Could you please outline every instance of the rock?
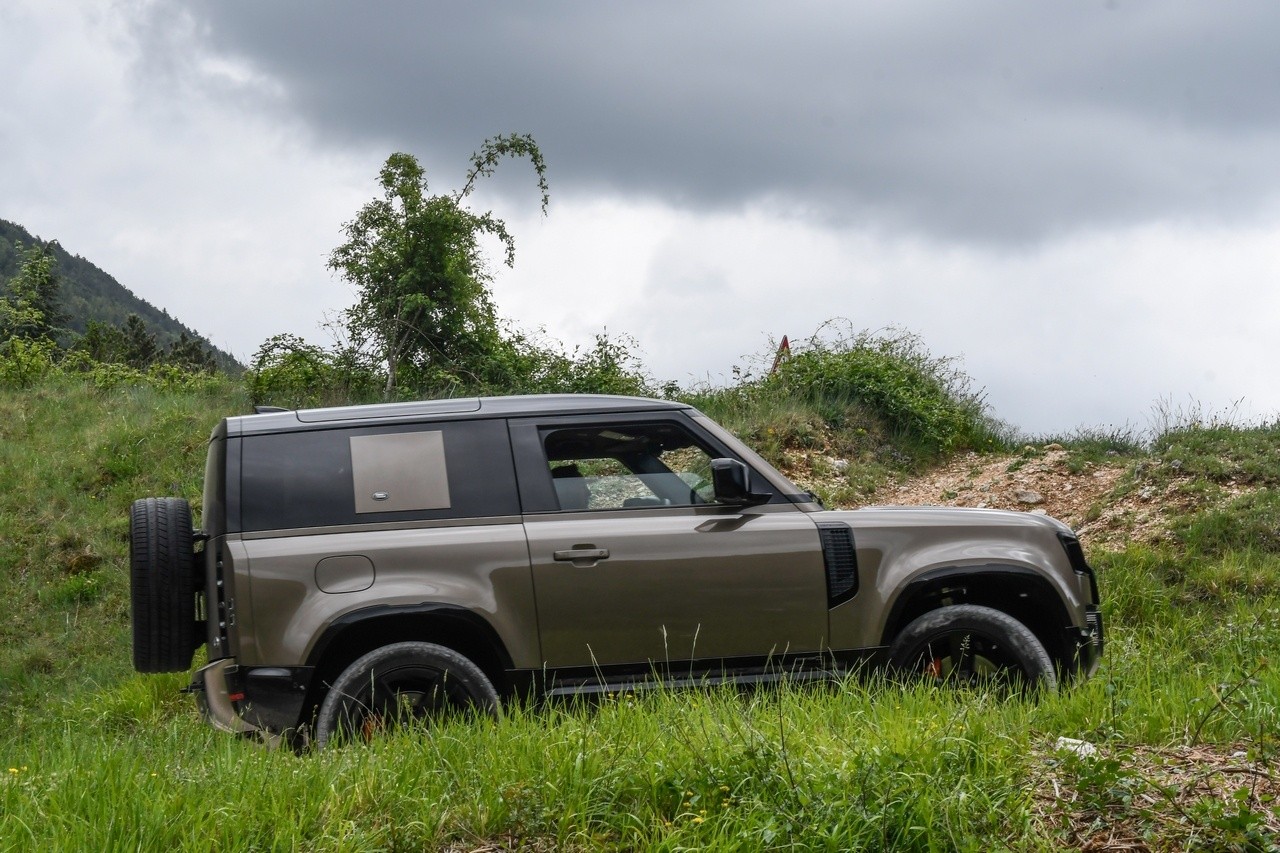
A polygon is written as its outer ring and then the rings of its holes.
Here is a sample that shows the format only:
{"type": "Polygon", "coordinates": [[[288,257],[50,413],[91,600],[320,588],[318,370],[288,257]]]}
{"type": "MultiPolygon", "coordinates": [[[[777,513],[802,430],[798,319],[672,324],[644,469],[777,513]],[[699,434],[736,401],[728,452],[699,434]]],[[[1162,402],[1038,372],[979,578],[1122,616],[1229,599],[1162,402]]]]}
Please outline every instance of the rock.
{"type": "Polygon", "coordinates": [[[1030,514],[1040,515],[1043,516],[1047,516],[1048,514],[1047,510],[1041,508],[1037,508],[1030,511],[1030,514]]]}
{"type": "Polygon", "coordinates": [[[842,474],[846,472],[850,465],[849,461],[845,459],[841,459],[837,458],[837,459],[832,460],[832,468],[838,473],[842,474]]]}
{"type": "Polygon", "coordinates": [[[1013,495],[1014,499],[1020,503],[1028,505],[1034,505],[1043,503],[1044,499],[1041,494],[1033,490],[1028,489],[1016,490],[1013,495]]]}
{"type": "Polygon", "coordinates": [[[1053,442],[1042,446],[1044,451],[1060,451],[1065,449],[1060,443],[1053,442]]]}
{"type": "Polygon", "coordinates": [[[1066,751],[1071,752],[1082,758],[1091,757],[1096,755],[1098,751],[1097,747],[1090,743],[1079,739],[1064,737],[1059,737],[1056,742],[1055,749],[1059,751],[1066,751]]]}

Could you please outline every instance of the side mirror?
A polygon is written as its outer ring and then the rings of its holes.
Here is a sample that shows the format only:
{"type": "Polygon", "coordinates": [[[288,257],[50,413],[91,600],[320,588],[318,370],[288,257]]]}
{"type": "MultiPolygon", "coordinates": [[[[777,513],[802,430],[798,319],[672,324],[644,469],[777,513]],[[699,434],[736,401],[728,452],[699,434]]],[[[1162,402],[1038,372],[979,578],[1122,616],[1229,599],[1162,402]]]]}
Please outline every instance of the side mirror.
{"type": "Polygon", "coordinates": [[[768,501],[772,494],[752,492],[750,488],[750,471],[742,461],[726,458],[718,458],[711,461],[714,496],[718,503],[741,506],[757,505],[768,501]]]}

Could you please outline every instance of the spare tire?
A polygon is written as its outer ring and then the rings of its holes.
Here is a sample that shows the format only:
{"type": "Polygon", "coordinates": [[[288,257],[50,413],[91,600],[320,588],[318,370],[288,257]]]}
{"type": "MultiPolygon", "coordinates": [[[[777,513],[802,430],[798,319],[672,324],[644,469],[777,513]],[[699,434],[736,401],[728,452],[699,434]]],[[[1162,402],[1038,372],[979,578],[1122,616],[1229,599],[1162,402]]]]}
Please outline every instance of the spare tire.
{"type": "Polygon", "coordinates": [[[190,669],[195,648],[199,645],[196,615],[197,582],[193,549],[194,541],[189,502],[178,498],[148,498],[135,501],[131,508],[131,588],[133,659],[135,670],[146,673],[176,672],[190,669]]]}

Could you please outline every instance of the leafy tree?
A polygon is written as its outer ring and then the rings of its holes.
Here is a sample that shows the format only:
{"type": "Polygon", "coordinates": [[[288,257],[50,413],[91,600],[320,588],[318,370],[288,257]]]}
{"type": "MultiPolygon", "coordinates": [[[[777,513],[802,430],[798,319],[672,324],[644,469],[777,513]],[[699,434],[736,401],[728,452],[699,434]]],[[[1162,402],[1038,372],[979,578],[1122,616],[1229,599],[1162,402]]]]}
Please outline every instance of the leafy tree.
{"type": "Polygon", "coordinates": [[[347,241],[332,251],[327,265],[357,287],[359,301],[344,314],[351,340],[372,345],[386,366],[385,395],[391,396],[406,365],[414,369],[420,382],[475,380],[483,376],[488,359],[503,343],[489,288],[490,279],[479,244],[482,235],[494,235],[505,245],[505,264],[514,264],[514,241],[503,221],[488,212],[477,214],[464,205],[480,178],[491,175],[499,161],[507,157],[528,157],[536,172],[544,215],[549,201],[543,156],[531,136],[514,134],[488,138],[472,157],[463,187],[454,194],[430,195],[424,171],[412,154],[396,153],[389,157],[378,175],[383,196],[366,204],[343,229],[347,241]]]}
{"type": "Polygon", "coordinates": [[[23,261],[17,274],[8,282],[4,299],[0,301],[0,332],[6,340],[15,338],[33,341],[42,339],[53,340],[63,331],[67,318],[60,305],[60,283],[55,269],[56,263],[52,248],[55,244],[51,242],[42,246],[31,247],[23,252],[23,261]]]}

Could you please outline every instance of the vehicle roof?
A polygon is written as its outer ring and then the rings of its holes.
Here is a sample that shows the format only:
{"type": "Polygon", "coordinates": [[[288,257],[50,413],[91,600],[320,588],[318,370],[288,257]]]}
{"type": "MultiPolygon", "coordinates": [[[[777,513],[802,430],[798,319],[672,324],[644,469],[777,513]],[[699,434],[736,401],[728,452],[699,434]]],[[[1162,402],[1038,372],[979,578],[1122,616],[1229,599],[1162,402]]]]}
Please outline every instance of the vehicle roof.
{"type": "Polygon", "coordinates": [[[550,394],[491,397],[474,397],[293,410],[275,410],[226,418],[227,436],[346,426],[383,424],[395,421],[602,413],[672,410],[689,410],[690,406],[683,403],[648,398],[604,395],[568,394],[550,394]]]}

